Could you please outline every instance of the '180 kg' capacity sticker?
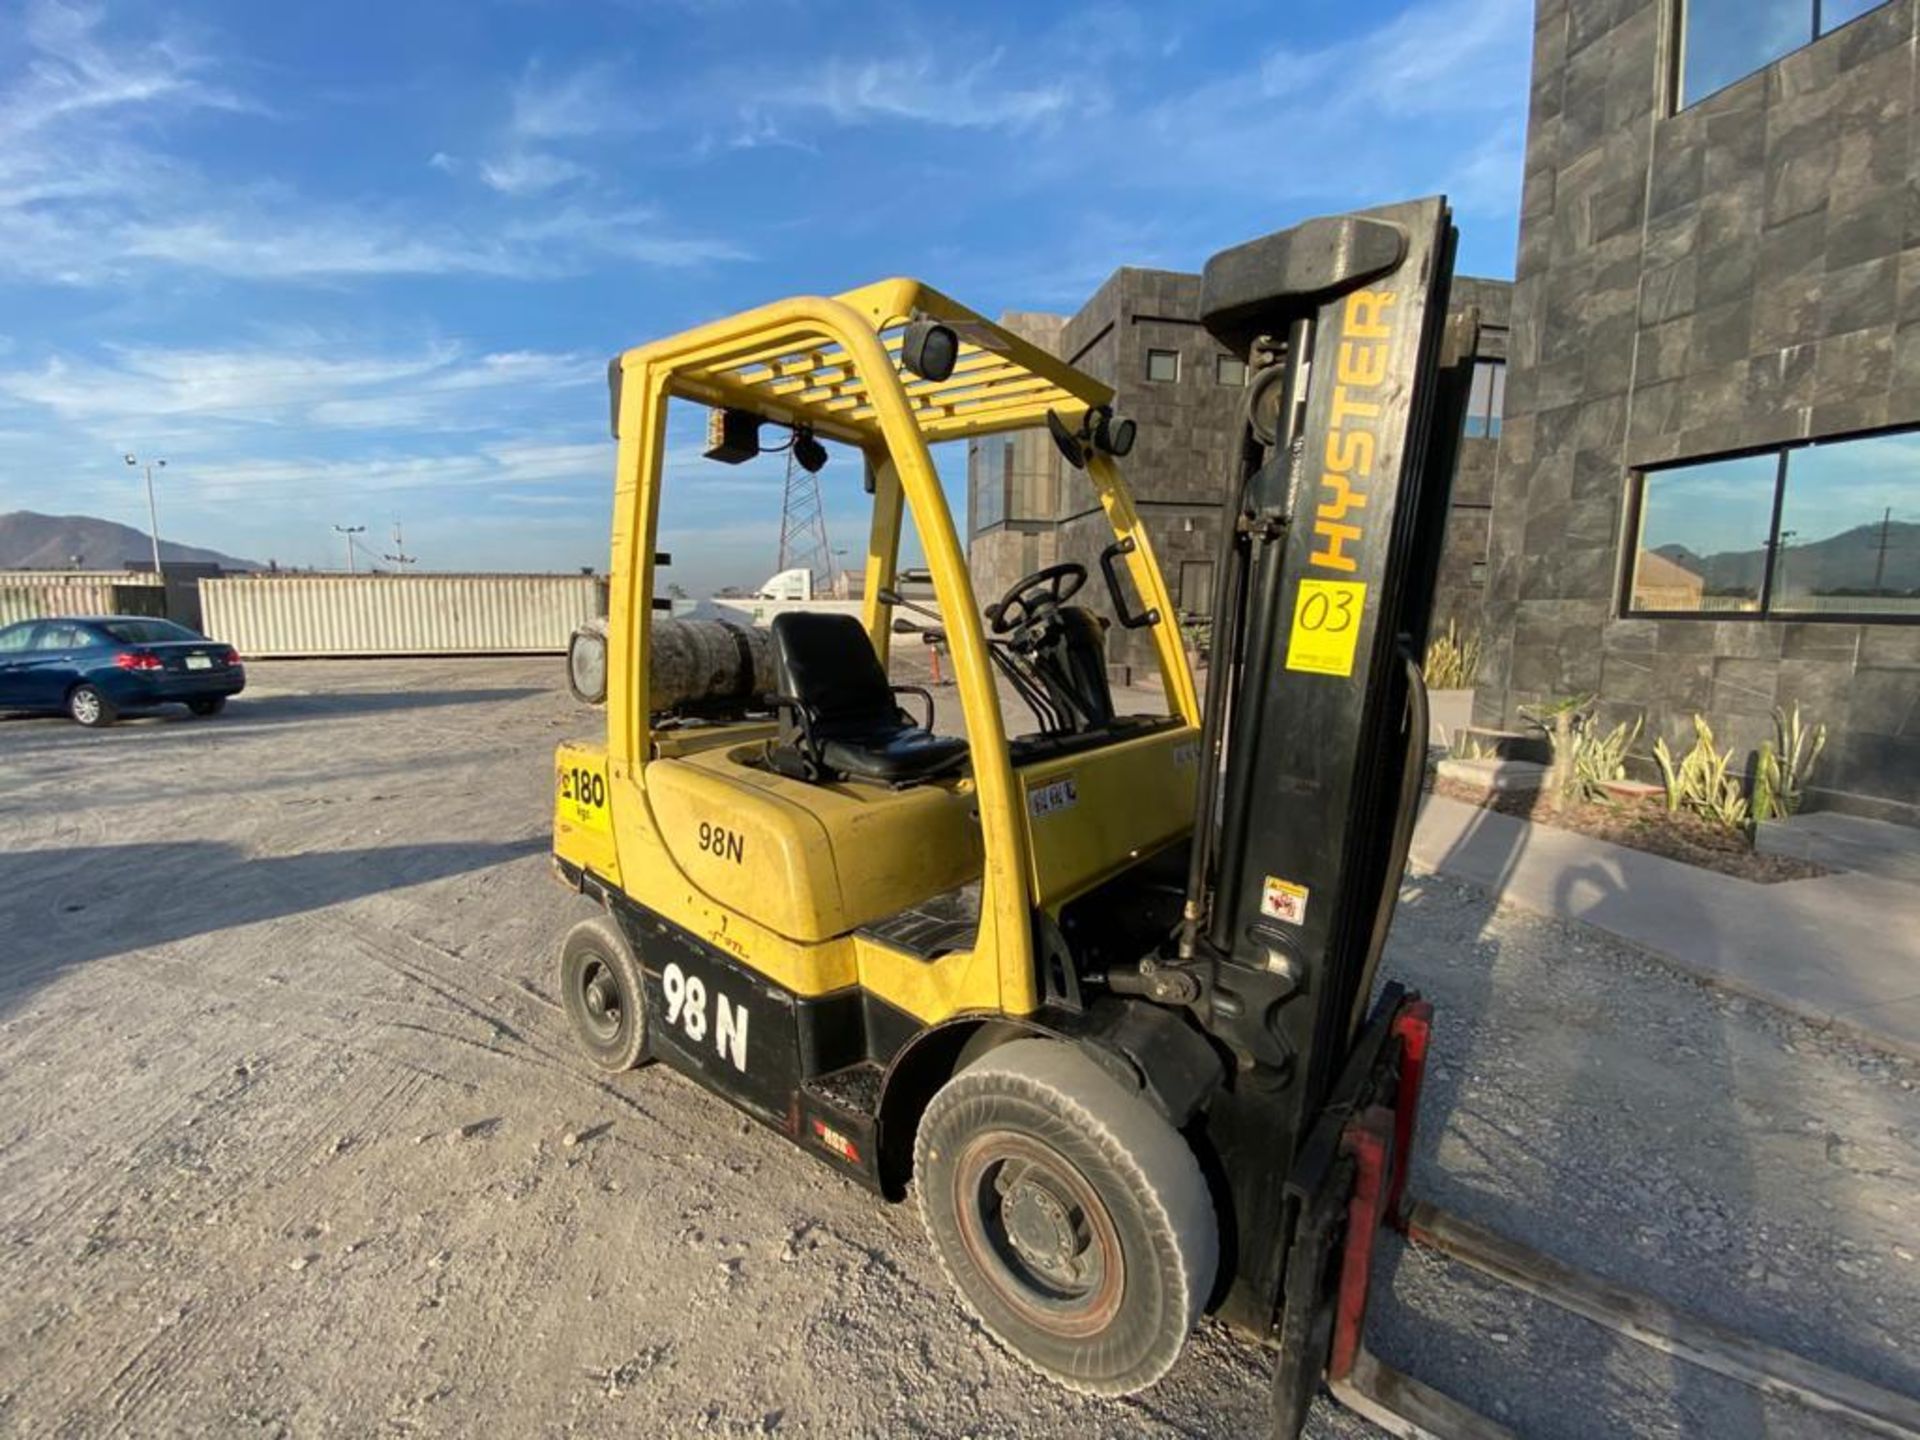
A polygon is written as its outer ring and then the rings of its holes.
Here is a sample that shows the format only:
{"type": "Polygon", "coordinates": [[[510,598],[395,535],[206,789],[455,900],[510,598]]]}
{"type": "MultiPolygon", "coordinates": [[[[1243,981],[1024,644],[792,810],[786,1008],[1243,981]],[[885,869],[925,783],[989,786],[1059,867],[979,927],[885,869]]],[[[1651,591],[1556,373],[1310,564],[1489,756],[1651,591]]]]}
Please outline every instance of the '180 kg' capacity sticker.
{"type": "Polygon", "coordinates": [[[581,827],[606,833],[611,833],[610,814],[607,805],[607,790],[605,774],[585,767],[561,764],[558,778],[558,811],[562,817],[581,827]]]}

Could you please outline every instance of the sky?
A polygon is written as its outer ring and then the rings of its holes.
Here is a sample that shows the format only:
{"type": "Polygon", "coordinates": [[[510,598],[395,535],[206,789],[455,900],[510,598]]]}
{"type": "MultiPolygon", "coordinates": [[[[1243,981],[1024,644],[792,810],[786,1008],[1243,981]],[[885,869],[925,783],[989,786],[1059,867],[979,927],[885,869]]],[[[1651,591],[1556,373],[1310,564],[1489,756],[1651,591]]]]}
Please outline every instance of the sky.
{"type": "MultiPolygon", "coordinates": [[[[1074,308],[1119,264],[1196,270],[1214,250],[1317,214],[1444,190],[1455,203],[1465,273],[1509,276],[1517,225],[1531,24],[1531,0],[1308,0],[1058,6],[1015,0],[955,7],[843,0],[332,0],[320,5],[228,0],[133,4],[0,0],[0,508],[97,515],[145,528],[145,495],[127,453],[169,461],[157,475],[162,536],[282,565],[344,565],[338,525],[364,524],[377,554],[398,520],[423,569],[567,570],[607,564],[613,446],[607,431],[606,359],[626,348],[787,294],[835,292],[893,274],[915,275],[982,311],[1074,308]]],[[[770,461],[719,476],[702,465],[668,494],[662,542],[689,592],[764,579],[776,558],[782,470],[770,461]]],[[[842,458],[822,475],[833,545],[861,545],[859,470],[842,458]]],[[[672,437],[676,457],[697,452],[697,415],[672,437]]],[[[964,461],[942,466],[957,493],[964,461]]]]}

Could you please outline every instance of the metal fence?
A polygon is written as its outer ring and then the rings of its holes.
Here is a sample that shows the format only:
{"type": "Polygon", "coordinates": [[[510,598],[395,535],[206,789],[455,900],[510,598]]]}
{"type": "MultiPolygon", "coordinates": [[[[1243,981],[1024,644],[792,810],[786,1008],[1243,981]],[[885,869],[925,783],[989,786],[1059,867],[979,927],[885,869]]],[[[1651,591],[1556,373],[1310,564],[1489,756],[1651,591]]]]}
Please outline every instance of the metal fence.
{"type": "Polygon", "coordinates": [[[206,632],[251,658],[563,653],[574,627],[606,610],[606,580],[590,575],[426,574],[422,575],[263,575],[202,580],[200,594],[206,632]]]}

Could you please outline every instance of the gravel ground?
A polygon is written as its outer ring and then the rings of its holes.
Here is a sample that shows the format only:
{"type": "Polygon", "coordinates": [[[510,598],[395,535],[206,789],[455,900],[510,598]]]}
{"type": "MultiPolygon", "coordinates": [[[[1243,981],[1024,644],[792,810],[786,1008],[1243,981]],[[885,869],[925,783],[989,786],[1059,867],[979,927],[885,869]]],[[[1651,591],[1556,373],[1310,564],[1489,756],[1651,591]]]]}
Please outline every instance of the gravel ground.
{"type": "MultiPolygon", "coordinates": [[[[1263,1433],[1265,1358],[1209,1323],[1167,1382],[1131,1403],[1090,1403],[1041,1383],[1002,1355],[951,1298],[909,1207],[889,1209],[690,1085],[658,1069],[604,1082],[574,1056],[552,989],[553,944],[582,905],[546,879],[549,749],[598,721],[565,697],[555,660],[254,665],[254,687],[219,721],[153,718],[94,735],[54,720],[0,722],[0,1432],[24,1435],[365,1435],[1242,1436],[1263,1433]]],[[[1858,1375],[1920,1393],[1920,1071],[1721,995],[1590,933],[1491,906],[1482,894],[1434,877],[1411,878],[1386,967],[1438,1001],[1437,1055],[1416,1190],[1451,1209],[1858,1375]]],[[[1855,1432],[1632,1346],[1427,1255],[1390,1249],[1382,1261],[1372,1344],[1387,1359],[1536,1436],[1796,1436],[1855,1432]]],[[[1317,1436],[1372,1436],[1364,1423],[1322,1403],[1310,1426],[1317,1436]]]]}

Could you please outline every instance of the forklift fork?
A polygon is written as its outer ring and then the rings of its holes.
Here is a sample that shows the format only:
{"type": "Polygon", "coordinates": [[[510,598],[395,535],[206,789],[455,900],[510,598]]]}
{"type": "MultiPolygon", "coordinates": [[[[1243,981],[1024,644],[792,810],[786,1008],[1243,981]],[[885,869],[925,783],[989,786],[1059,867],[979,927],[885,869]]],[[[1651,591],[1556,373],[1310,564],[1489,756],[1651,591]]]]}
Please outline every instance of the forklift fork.
{"type": "MultiPolygon", "coordinates": [[[[1432,1021],[1432,1004],[1391,986],[1370,1028],[1384,1026],[1387,1043],[1367,1051],[1373,1075],[1352,1091],[1381,1097],[1348,1114],[1338,1136],[1339,1165],[1325,1172],[1335,1204],[1316,1196],[1314,1209],[1338,1212],[1337,1196],[1345,1194],[1344,1234],[1335,1257],[1338,1269],[1325,1319],[1315,1329],[1326,1338],[1324,1381],[1335,1400],[1403,1440],[1498,1440],[1513,1432],[1377,1358],[1366,1348],[1364,1332],[1377,1234],[1389,1226],[1406,1239],[1643,1345],[1819,1412],[1839,1416],[1890,1440],[1920,1440],[1920,1401],[1843,1374],[1572,1266],[1406,1195],[1432,1021]]],[[[1282,1355],[1275,1374],[1274,1440],[1294,1440],[1306,1411],[1298,1358],[1286,1355],[1283,1320],[1282,1355]]]]}

